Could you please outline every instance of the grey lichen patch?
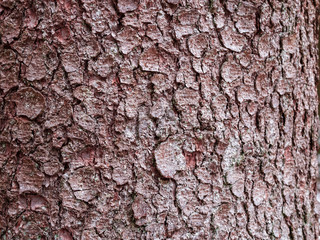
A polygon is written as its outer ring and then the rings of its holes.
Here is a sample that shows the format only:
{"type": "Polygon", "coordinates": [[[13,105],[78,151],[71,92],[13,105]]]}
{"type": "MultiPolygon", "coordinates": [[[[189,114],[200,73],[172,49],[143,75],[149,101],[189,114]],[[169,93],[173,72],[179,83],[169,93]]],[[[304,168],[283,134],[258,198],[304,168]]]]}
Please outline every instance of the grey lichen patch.
{"type": "Polygon", "coordinates": [[[230,83],[236,80],[241,78],[243,74],[242,69],[241,71],[241,66],[232,60],[231,59],[223,63],[221,70],[221,75],[224,80],[228,83],[230,83]]]}
{"type": "Polygon", "coordinates": [[[55,127],[59,125],[69,125],[71,121],[72,109],[70,102],[69,102],[64,99],[57,99],[57,101],[55,101],[50,98],[51,99],[48,99],[47,107],[48,111],[46,113],[48,117],[46,121],[45,122],[45,126],[46,128],[50,128],[55,127]]]}
{"type": "Polygon", "coordinates": [[[186,89],[179,90],[175,92],[174,98],[177,108],[182,111],[187,109],[192,106],[195,107],[199,106],[199,102],[200,98],[198,91],[197,91],[190,89],[184,88],[186,89]]]}
{"type": "Polygon", "coordinates": [[[176,107],[181,113],[182,120],[181,123],[183,124],[184,128],[188,128],[188,129],[197,127],[199,126],[198,115],[197,116],[198,112],[199,101],[200,99],[199,92],[191,89],[183,88],[185,89],[177,90],[174,96],[174,103],[176,107]]]}
{"type": "Polygon", "coordinates": [[[145,49],[141,55],[139,60],[139,64],[143,71],[147,71],[164,73],[166,74],[171,71],[170,70],[175,68],[175,64],[173,60],[172,56],[161,50],[153,46],[152,46],[147,49],[145,49]]]}
{"type": "Polygon", "coordinates": [[[80,125],[82,127],[87,130],[91,132],[94,132],[96,123],[94,118],[93,118],[86,113],[83,108],[81,108],[78,104],[74,109],[74,121],[80,125]]]}
{"type": "Polygon", "coordinates": [[[234,195],[240,198],[244,196],[244,183],[245,175],[241,170],[237,168],[234,168],[227,172],[226,179],[227,183],[231,184],[231,190],[234,195]]]}
{"type": "Polygon", "coordinates": [[[247,42],[245,37],[242,35],[236,32],[236,31],[229,27],[226,27],[220,32],[223,45],[227,48],[235,52],[241,52],[247,42]]]}
{"type": "Polygon", "coordinates": [[[125,27],[123,30],[118,33],[117,38],[120,44],[120,49],[123,54],[127,54],[131,52],[134,48],[140,44],[140,37],[139,37],[134,29],[130,27],[125,27]]]}
{"type": "Polygon", "coordinates": [[[175,0],[153,1],[123,0],[112,1],[82,0],[37,1],[33,4],[25,4],[21,1],[5,0],[0,3],[0,148],[0,212],[0,235],[6,239],[217,239],[315,239],[319,236],[315,201],[317,121],[316,66],[316,11],[320,1],[300,1],[175,0]]]}
{"type": "Polygon", "coordinates": [[[298,39],[297,39],[298,37],[296,33],[292,34],[288,36],[281,39],[283,50],[287,52],[288,53],[293,54],[297,51],[296,46],[298,39]]]}
{"type": "Polygon", "coordinates": [[[159,72],[159,54],[158,50],[154,47],[152,47],[144,51],[140,58],[140,62],[139,62],[142,69],[142,70],[147,71],[159,72]]]}
{"type": "Polygon", "coordinates": [[[88,115],[93,116],[103,115],[104,109],[103,105],[103,101],[97,98],[95,98],[93,89],[83,85],[81,85],[74,90],[74,96],[78,99],[83,102],[83,103],[86,108],[88,115]]]}
{"type": "Polygon", "coordinates": [[[100,189],[96,186],[99,186],[100,179],[99,176],[92,167],[84,167],[77,170],[73,173],[69,179],[69,183],[77,199],[79,199],[85,201],[89,201],[93,199],[97,194],[99,190],[100,189]]]}
{"type": "Polygon", "coordinates": [[[255,17],[242,17],[241,16],[235,25],[238,30],[241,34],[245,33],[249,34],[253,34],[256,30],[256,26],[255,17]]]}
{"type": "Polygon", "coordinates": [[[90,70],[94,70],[96,73],[102,77],[107,77],[111,72],[115,70],[115,65],[114,67],[115,60],[113,56],[108,54],[103,54],[98,57],[97,61],[90,61],[89,64],[89,68],[90,70]]]}
{"type": "Polygon", "coordinates": [[[139,5],[139,1],[135,0],[120,0],[117,2],[117,6],[118,8],[121,13],[124,13],[136,10],[137,9],[139,5]]]}
{"type": "Polygon", "coordinates": [[[181,147],[181,142],[176,138],[172,138],[172,137],[167,140],[159,145],[158,147],[155,151],[155,156],[156,164],[157,168],[163,177],[168,178],[173,178],[177,171],[181,171],[186,169],[186,160],[183,154],[181,147]]]}
{"type": "Polygon", "coordinates": [[[253,102],[256,98],[256,93],[253,87],[254,86],[240,86],[240,87],[237,92],[237,97],[239,102],[243,102],[247,100],[253,100],[253,102]]]}
{"type": "Polygon", "coordinates": [[[205,34],[199,34],[191,36],[188,40],[188,44],[189,50],[195,57],[199,58],[201,57],[208,46],[208,40],[205,34]]]}
{"type": "Polygon", "coordinates": [[[46,76],[46,72],[47,70],[43,60],[42,56],[35,55],[32,59],[26,70],[26,77],[29,81],[33,81],[40,80],[46,76]]]}
{"type": "Polygon", "coordinates": [[[149,214],[150,216],[151,210],[148,204],[145,200],[141,195],[140,195],[136,197],[132,205],[132,209],[133,211],[134,217],[136,220],[136,224],[139,225],[143,225],[144,221],[143,221],[149,214]]]}
{"type": "Polygon", "coordinates": [[[247,2],[243,2],[238,5],[237,14],[236,13],[235,18],[236,23],[235,25],[237,29],[241,34],[245,33],[250,35],[254,33],[257,29],[256,17],[255,12],[255,8],[253,4],[247,2]]]}
{"type": "Polygon", "coordinates": [[[241,162],[243,159],[242,155],[241,154],[241,143],[239,138],[233,137],[229,140],[229,141],[228,145],[225,151],[224,150],[223,159],[221,165],[223,170],[226,171],[233,168],[235,165],[241,163],[241,162]]]}
{"type": "Polygon", "coordinates": [[[129,182],[132,176],[132,172],[130,168],[124,164],[120,167],[115,167],[113,170],[112,174],[112,178],[117,184],[118,185],[123,185],[129,182]]]}
{"type": "Polygon", "coordinates": [[[33,89],[34,88],[27,87],[29,88],[23,88],[17,92],[12,95],[11,98],[16,104],[16,109],[17,115],[23,116],[27,116],[30,119],[35,119],[37,116],[41,114],[44,109],[46,105],[45,99],[43,95],[38,91],[33,89]]]}
{"type": "Polygon", "coordinates": [[[273,37],[266,33],[267,34],[262,35],[259,40],[258,45],[258,50],[260,57],[265,58],[269,57],[270,55],[271,57],[274,52],[275,45],[276,46],[278,46],[277,40],[275,36],[273,39],[273,37]]]}
{"type": "Polygon", "coordinates": [[[267,187],[265,182],[261,180],[255,181],[252,195],[253,197],[253,201],[256,206],[258,206],[262,204],[268,196],[267,195],[267,187]]]}
{"type": "Polygon", "coordinates": [[[155,93],[160,94],[172,88],[173,83],[175,75],[171,74],[171,75],[160,74],[156,73],[150,79],[153,85],[153,90],[154,88],[155,93]]]}
{"type": "Polygon", "coordinates": [[[39,193],[41,190],[44,183],[44,174],[37,168],[36,163],[29,158],[23,158],[17,172],[16,178],[19,185],[19,191],[20,193],[29,192],[34,192],[39,193]]]}

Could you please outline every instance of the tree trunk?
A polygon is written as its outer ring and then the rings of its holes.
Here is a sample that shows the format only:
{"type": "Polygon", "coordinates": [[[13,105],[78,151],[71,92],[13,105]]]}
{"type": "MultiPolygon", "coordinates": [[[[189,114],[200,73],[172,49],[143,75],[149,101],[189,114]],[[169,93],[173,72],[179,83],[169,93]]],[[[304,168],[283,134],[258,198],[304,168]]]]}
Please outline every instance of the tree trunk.
{"type": "Polygon", "coordinates": [[[0,103],[1,109],[0,134],[0,233],[1,239],[282,239],[317,239],[319,235],[316,196],[318,111],[316,86],[317,72],[317,0],[290,1],[264,0],[241,1],[233,0],[140,0],[86,0],[28,1],[2,0],[0,4],[0,103]]]}

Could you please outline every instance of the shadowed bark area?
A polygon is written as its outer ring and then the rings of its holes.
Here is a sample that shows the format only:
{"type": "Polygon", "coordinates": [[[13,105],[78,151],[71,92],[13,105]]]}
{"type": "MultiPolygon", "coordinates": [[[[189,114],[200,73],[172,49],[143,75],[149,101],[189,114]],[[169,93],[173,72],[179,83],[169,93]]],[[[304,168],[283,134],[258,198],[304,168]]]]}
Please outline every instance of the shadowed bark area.
{"type": "Polygon", "coordinates": [[[319,233],[316,206],[318,107],[316,82],[317,75],[317,15],[318,1],[237,0],[139,0],[59,0],[55,1],[1,0],[0,8],[0,239],[209,239],[318,239],[319,233]]]}

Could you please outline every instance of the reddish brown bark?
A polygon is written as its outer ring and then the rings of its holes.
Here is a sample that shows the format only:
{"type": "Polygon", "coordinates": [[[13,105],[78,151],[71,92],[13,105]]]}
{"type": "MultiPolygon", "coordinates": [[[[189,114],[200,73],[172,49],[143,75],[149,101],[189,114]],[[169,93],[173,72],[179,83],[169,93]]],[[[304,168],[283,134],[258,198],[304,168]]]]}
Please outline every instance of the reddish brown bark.
{"type": "Polygon", "coordinates": [[[140,0],[87,0],[27,1],[2,0],[0,4],[0,132],[0,239],[281,239],[317,239],[319,235],[315,206],[317,165],[316,148],[318,127],[316,82],[317,76],[317,55],[316,10],[319,6],[317,0],[292,1],[262,0],[242,1],[166,0],[156,1],[140,0]]]}

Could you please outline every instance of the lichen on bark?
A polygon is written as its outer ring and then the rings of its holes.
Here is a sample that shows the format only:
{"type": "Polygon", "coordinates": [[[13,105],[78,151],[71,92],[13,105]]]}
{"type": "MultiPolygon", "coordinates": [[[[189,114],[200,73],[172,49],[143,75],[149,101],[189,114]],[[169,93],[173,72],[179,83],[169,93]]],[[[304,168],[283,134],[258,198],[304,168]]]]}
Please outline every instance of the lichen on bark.
{"type": "Polygon", "coordinates": [[[60,0],[54,1],[2,0],[0,7],[0,239],[293,239],[317,239],[319,235],[315,180],[317,172],[316,147],[318,128],[316,80],[318,76],[317,37],[319,1],[205,0],[60,0]]]}

